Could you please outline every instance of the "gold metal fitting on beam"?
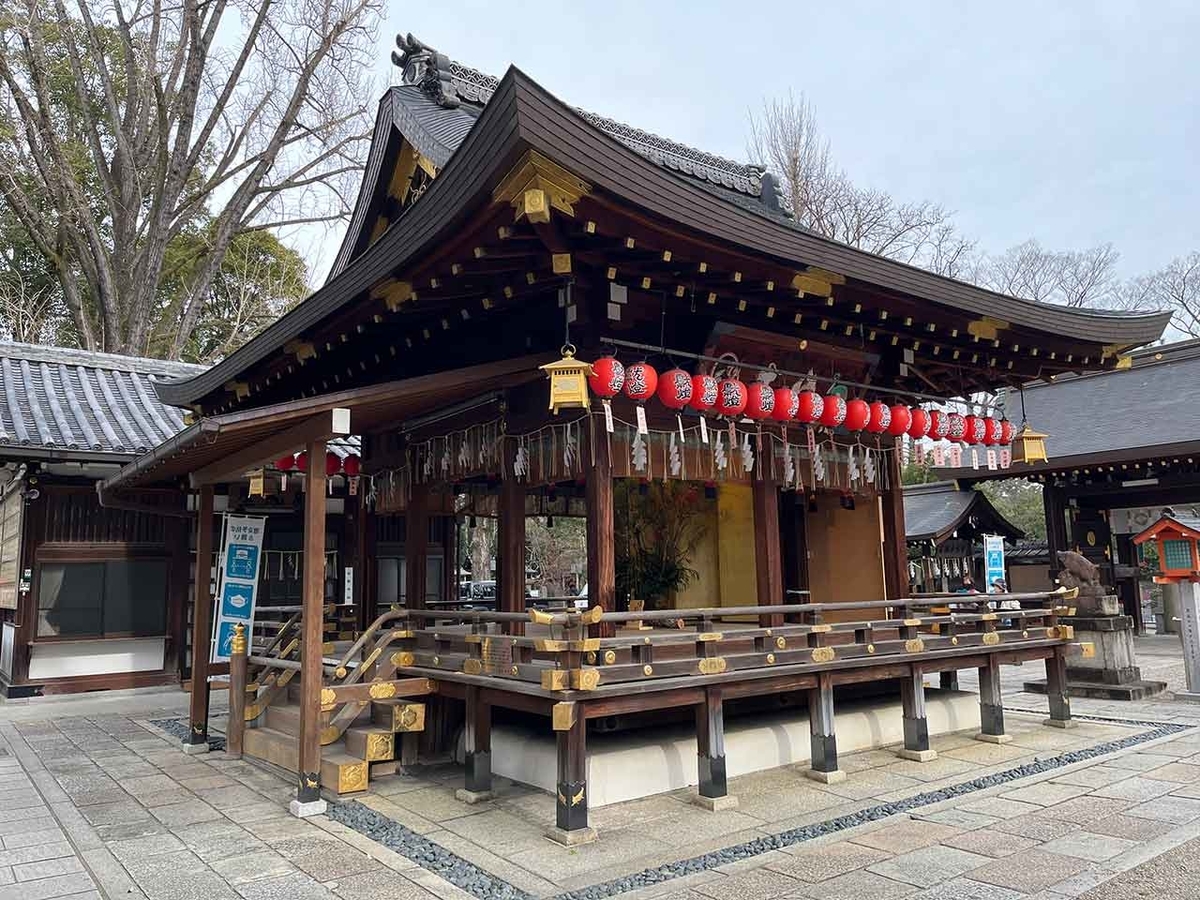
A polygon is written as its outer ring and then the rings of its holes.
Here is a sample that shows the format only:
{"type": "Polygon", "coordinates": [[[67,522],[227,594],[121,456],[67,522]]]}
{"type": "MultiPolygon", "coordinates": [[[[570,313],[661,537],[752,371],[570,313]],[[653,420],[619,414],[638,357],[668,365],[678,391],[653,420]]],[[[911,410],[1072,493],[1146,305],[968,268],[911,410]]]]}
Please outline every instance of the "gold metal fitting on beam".
{"type": "Polygon", "coordinates": [[[813,649],[811,653],[811,658],[814,663],[825,663],[833,661],[836,655],[835,651],[833,647],[819,647],[813,649]]]}

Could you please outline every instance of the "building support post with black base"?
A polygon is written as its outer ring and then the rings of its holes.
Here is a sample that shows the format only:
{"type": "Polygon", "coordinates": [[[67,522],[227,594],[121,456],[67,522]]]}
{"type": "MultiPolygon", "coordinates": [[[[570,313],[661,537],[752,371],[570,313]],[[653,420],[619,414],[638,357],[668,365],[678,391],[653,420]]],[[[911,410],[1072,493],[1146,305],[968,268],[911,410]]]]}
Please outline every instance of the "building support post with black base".
{"type": "Polygon", "coordinates": [[[456,791],[456,798],[470,804],[486,801],[494,797],[491,763],[491,705],[481,700],[481,689],[476,686],[466,686],[466,714],[464,732],[466,777],[464,788],[456,791]]]}
{"type": "Polygon", "coordinates": [[[583,707],[577,703],[557,703],[551,713],[557,741],[556,826],[546,836],[569,847],[596,840],[595,830],[588,825],[586,722],[583,707]]]}
{"type": "Polygon", "coordinates": [[[986,665],[978,668],[981,728],[976,740],[997,744],[1008,743],[1013,739],[1005,733],[1004,713],[1003,709],[1000,676],[1000,666],[995,656],[988,654],[986,665]]]}
{"type": "Polygon", "coordinates": [[[183,752],[190,754],[200,754],[209,752],[208,727],[210,692],[208,677],[211,648],[212,610],[213,523],[214,493],[213,485],[205,484],[200,487],[196,531],[195,590],[192,623],[192,655],[189,735],[183,741],[183,752]]]}
{"type": "Polygon", "coordinates": [[[811,767],[805,774],[812,779],[828,784],[837,783],[846,780],[846,773],[839,769],[836,739],[832,676],[828,673],[819,673],[817,687],[810,690],[808,694],[810,729],[811,767]]]}
{"type": "Polygon", "coordinates": [[[734,808],[738,802],[736,797],[728,794],[724,733],[723,698],[719,687],[706,687],[704,701],[695,706],[698,759],[698,794],[695,800],[698,804],[712,811],[734,808]]]}
{"type": "Polygon", "coordinates": [[[934,760],[938,755],[930,746],[923,672],[919,665],[912,665],[906,675],[901,678],[901,696],[903,716],[904,748],[897,752],[903,758],[923,762],[934,760]]]}
{"type": "Polygon", "coordinates": [[[1052,655],[1046,658],[1045,662],[1047,678],[1047,692],[1049,703],[1049,717],[1044,723],[1050,726],[1064,728],[1072,727],[1070,701],[1067,692],[1066,660],[1062,647],[1056,647],[1052,655]]]}

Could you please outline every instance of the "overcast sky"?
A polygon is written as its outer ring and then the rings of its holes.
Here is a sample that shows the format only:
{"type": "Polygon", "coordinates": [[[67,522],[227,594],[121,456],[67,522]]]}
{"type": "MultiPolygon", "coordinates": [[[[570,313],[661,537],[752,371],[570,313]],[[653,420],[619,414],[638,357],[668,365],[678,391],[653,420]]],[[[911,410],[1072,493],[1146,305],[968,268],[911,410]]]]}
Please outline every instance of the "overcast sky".
{"type": "Polygon", "coordinates": [[[747,113],[768,98],[804,92],[839,161],[857,183],[889,191],[899,199],[932,199],[955,211],[958,226],[987,250],[998,251],[1032,237],[1055,249],[1073,249],[1108,241],[1118,247],[1124,276],[1147,271],[1200,246],[1200,65],[1200,3],[1192,2],[890,2],[774,0],[759,3],[661,0],[590,2],[523,2],[519,0],[393,0],[381,39],[381,80],[389,76],[384,61],[395,31],[405,31],[461,62],[500,77],[512,62],[563,100],[712,152],[744,160],[747,113]]]}

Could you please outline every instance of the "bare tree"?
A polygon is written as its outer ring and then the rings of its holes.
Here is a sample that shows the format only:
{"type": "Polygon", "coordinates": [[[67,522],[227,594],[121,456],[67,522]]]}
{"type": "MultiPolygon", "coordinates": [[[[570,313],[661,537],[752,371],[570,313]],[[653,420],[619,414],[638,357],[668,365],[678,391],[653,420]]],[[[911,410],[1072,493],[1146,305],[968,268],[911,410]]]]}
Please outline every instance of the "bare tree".
{"type": "Polygon", "coordinates": [[[1133,309],[1173,309],[1172,327],[1190,337],[1200,337],[1200,250],[1175,259],[1165,267],[1148,275],[1133,279],[1125,286],[1121,306],[1133,309]]]}
{"type": "Polygon", "coordinates": [[[53,340],[63,315],[59,296],[50,285],[33,283],[16,268],[10,268],[0,273],[0,339],[31,343],[40,343],[53,340]]]}
{"type": "Polygon", "coordinates": [[[1103,244],[1081,251],[1057,251],[1046,249],[1032,238],[1000,254],[984,258],[981,262],[976,277],[982,283],[1000,292],[1037,301],[1057,303],[1071,307],[1103,307],[1115,305],[1118,300],[1118,282],[1116,270],[1120,255],[1111,244],[1103,244]]]}
{"type": "Polygon", "coordinates": [[[232,238],[246,230],[337,219],[349,212],[349,187],[359,168],[370,126],[364,100],[382,0],[180,0],[17,0],[0,10],[0,193],[61,282],[64,302],[84,348],[144,353],[155,325],[156,293],[170,243],[191,228],[205,227],[208,238],[184,292],[174,336],[165,355],[178,356],[191,331],[232,238]]]}

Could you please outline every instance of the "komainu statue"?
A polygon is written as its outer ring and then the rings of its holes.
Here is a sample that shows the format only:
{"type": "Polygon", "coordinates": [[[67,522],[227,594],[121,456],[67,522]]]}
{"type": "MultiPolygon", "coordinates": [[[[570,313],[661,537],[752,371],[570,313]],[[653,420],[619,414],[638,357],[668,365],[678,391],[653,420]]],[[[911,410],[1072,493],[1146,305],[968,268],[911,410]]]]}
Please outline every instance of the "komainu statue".
{"type": "Polygon", "coordinates": [[[1076,551],[1057,551],[1057,557],[1062,568],[1058,574],[1058,582],[1065,588],[1078,588],[1077,606],[1082,614],[1095,614],[1100,612],[1099,598],[1107,596],[1110,592],[1100,583],[1100,567],[1076,551]]]}

